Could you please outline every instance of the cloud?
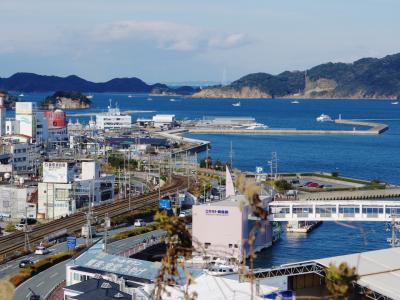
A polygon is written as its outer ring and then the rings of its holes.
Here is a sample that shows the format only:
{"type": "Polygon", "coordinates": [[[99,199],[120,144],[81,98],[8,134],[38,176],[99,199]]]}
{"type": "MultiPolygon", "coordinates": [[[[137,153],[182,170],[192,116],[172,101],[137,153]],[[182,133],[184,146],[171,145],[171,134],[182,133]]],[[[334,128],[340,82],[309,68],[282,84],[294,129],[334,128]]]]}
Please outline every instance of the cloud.
{"type": "Polygon", "coordinates": [[[167,50],[186,51],[191,51],[203,49],[209,49],[220,48],[227,49],[241,46],[250,42],[250,39],[243,33],[229,33],[231,34],[216,33],[189,25],[162,21],[138,21],[132,20],[130,21],[122,21],[101,25],[96,28],[93,33],[94,40],[100,42],[114,42],[130,40],[145,40],[155,43],[158,48],[167,50]]]}

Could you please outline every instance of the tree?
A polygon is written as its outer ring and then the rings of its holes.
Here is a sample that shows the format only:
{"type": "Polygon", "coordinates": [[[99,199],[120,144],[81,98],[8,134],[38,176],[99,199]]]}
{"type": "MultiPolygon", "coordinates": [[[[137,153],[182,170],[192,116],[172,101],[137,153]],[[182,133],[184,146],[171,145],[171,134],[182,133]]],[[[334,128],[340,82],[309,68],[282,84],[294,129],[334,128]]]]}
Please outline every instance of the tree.
{"type": "Polygon", "coordinates": [[[282,179],[274,182],[275,188],[281,193],[283,193],[287,191],[292,189],[292,185],[290,183],[283,179],[282,179]]]}
{"type": "Polygon", "coordinates": [[[331,295],[336,299],[352,299],[355,293],[355,290],[353,284],[359,277],[356,272],[356,267],[350,267],[345,263],[341,263],[338,267],[332,264],[330,264],[328,268],[325,269],[326,279],[326,286],[331,295]]]}

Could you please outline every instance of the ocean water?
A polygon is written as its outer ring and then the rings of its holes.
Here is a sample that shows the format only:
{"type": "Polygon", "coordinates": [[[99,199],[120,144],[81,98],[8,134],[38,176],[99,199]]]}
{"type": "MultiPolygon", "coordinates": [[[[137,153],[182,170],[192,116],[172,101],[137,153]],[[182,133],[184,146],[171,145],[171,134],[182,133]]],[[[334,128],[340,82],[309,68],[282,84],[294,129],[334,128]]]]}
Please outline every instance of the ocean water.
{"type": "MultiPolygon", "coordinates": [[[[98,112],[105,111],[110,99],[118,103],[121,110],[154,111],[150,113],[133,113],[133,118],[152,116],[156,113],[175,114],[178,119],[199,119],[205,116],[236,116],[254,117],[257,121],[274,128],[323,129],[350,129],[354,128],[346,125],[338,125],[331,122],[321,123],[316,122],[315,118],[324,113],[336,118],[341,114],[343,119],[366,119],[388,124],[390,130],[378,136],[246,136],[196,135],[195,137],[211,141],[212,149],[208,152],[214,159],[229,160],[231,141],[233,148],[233,166],[245,170],[254,170],[256,166],[262,166],[267,170],[271,152],[278,152],[278,171],[293,172],[318,171],[334,171],[346,176],[368,179],[376,179],[395,184],[400,184],[400,105],[393,105],[390,101],[378,100],[299,100],[300,104],[292,104],[290,100],[267,99],[241,100],[241,107],[233,107],[234,99],[188,99],[177,97],[151,97],[153,101],[148,101],[149,95],[133,95],[130,99],[127,94],[113,94],[94,94],[91,111],[98,112]]],[[[331,222],[326,222],[308,235],[285,234],[282,239],[271,248],[259,253],[256,265],[267,267],[284,263],[345,254],[388,247],[386,240],[389,235],[383,223],[367,223],[339,224],[331,222]]],[[[25,94],[24,101],[39,101],[49,93],[25,94]]],[[[87,121],[89,117],[81,117],[80,121],[87,121]]]]}

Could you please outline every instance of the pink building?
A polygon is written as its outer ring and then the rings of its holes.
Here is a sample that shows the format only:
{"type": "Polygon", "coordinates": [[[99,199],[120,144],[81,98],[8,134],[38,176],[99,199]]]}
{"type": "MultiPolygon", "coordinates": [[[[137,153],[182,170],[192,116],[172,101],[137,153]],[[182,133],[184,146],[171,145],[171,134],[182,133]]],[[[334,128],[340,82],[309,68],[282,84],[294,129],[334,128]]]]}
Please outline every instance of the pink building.
{"type": "MultiPolygon", "coordinates": [[[[244,256],[248,257],[249,249],[247,240],[254,223],[256,222],[255,218],[251,216],[251,209],[247,201],[244,196],[237,195],[230,197],[226,200],[200,205],[193,206],[192,211],[192,215],[193,219],[192,224],[193,246],[196,252],[194,255],[203,256],[213,256],[223,258],[232,258],[236,260],[241,261],[244,256]]],[[[254,245],[254,250],[257,252],[264,248],[269,247],[272,243],[272,230],[269,222],[262,222],[263,230],[258,231],[254,245]]]]}

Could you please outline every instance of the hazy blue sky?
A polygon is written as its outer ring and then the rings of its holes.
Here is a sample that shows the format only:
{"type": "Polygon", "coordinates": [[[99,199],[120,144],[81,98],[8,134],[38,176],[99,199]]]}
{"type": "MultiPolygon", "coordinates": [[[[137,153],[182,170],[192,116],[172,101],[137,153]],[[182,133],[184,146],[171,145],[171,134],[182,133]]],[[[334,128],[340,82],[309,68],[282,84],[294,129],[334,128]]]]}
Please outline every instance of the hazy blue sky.
{"type": "Polygon", "coordinates": [[[367,56],[380,57],[400,51],[399,27],[400,0],[195,0],[153,0],[0,0],[0,76],[5,77],[19,71],[24,71],[52,75],[63,75],[75,74],[94,81],[101,81],[116,77],[139,77],[148,82],[164,82],[194,80],[206,80],[221,81],[226,68],[226,79],[230,81],[248,73],[261,71],[275,74],[287,70],[304,69],[323,62],[332,61],[350,62],[356,59],[367,56]]]}

